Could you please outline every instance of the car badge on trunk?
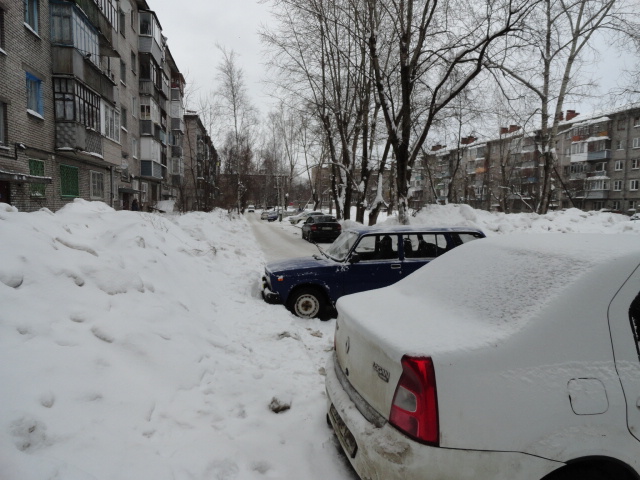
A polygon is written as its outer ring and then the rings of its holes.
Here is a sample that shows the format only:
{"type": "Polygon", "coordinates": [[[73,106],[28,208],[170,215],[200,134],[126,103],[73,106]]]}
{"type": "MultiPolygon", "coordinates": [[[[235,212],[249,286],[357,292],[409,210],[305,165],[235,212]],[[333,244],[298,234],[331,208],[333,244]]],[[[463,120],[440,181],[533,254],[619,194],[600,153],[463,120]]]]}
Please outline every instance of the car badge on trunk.
{"type": "Polygon", "coordinates": [[[390,372],[376,363],[374,361],[373,365],[373,369],[383,381],[387,383],[389,382],[390,372]]]}

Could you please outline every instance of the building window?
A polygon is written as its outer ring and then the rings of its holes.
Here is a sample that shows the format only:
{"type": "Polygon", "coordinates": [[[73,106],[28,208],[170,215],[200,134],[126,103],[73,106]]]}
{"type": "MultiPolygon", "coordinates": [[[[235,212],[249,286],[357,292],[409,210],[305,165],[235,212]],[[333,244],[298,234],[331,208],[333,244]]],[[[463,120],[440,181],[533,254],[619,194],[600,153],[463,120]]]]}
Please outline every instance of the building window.
{"type": "Polygon", "coordinates": [[[609,185],[607,180],[594,180],[588,182],[588,190],[595,190],[599,191],[603,190],[607,190],[609,189],[609,185]]]}
{"type": "Polygon", "coordinates": [[[622,209],[621,205],[621,201],[616,201],[618,200],[614,201],[613,200],[612,206],[612,210],[617,211],[621,211],[622,209]]]}
{"type": "Polygon", "coordinates": [[[629,203],[629,210],[632,211],[636,211],[637,202],[633,200],[630,200],[629,203]]]}
{"type": "Polygon", "coordinates": [[[126,83],[127,71],[127,67],[125,62],[121,59],[120,62],[120,79],[125,85],[126,83]]]}
{"type": "Polygon", "coordinates": [[[126,130],[127,130],[128,126],[127,109],[122,105],[121,106],[121,113],[120,117],[121,121],[121,127],[126,130]]]}
{"type": "Polygon", "coordinates": [[[634,127],[640,127],[640,116],[636,116],[635,118],[634,116],[634,127]]]}
{"type": "Polygon", "coordinates": [[[39,0],[24,0],[24,21],[33,31],[37,33],[39,27],[38,23],[39,13],[39,0]]]}
{"type": "Polygon", "coordinates": [[[620,139],[616,140],[616,149],[619,150],[623,150],[624,148],[624,141],[620,139]]]}
{"type": "Polygon", "coordinates": [[[52,3],[50,7],[51,23],[51,42],[56,45],[73,46],[88,60],[97,66],[100,66],[100,58],[98,34],[97,30],[93,27],[82,12],[69,3],[52,3]]]}
{"type": "Polygon", "coordinates": [[[66,197],[79,197],[79,175],[78,168],[76,167],[65,165],[60,165],[60,180],[61,196],[66,197]]]}
{"type": "Polygon", "coordinates": [[[135,118],[137,118],[137,113],[139,108],[138,105],[138,98],[134,96],[135,97],[131,97],[131,106],[132,116],[135,118]]]}
{"type": "Polygon", "coordinates": [[[636,137],[632,139],[634,140],[633,141],[632,148],[640,148],[640,137],[636,137]]]}
{"type": "Polygon", "coordinates": [[[104,174],[100,172],[91,171],[90,174],[91,183],[90,188],[90,197],[93,199],[104,199],[104,174]]]}
{"type": "Polygon", "coordinates": [[[638,189],[639,183],[640,181],[638,180],[630,180],[629,185],[629,190],[632,191],[637,191],[638,189]]]}
{"type": "Polygon", "coordinates": [[[0,8],[0,50],[4,51],[5,47],[5,37],[4,30],[5,32],[4,23],[4,10],[0,8]]]}
{"type": "Polygon", "coordinates": [[[615,180],[613,183],[613,190],[616,191],[621,191],[622,189],[622,180],[615,180]]]}
{"type": "Polygon", "coordinates": [[[625,130],[626,128],[626,123],[625,119],[618,119],[617,124],[617,130],[625,130]]]}
{"type": "Polygon", "coordinates": [[[631,162],[631,169],[638,169],[639,167],[639,159],[632,159],[631,162]]]}
{"type": "MultiPolygon", "coordinates": [[[[46,176],[45,175],[45,166],[44,161],[32,159],[29,159],[29,171],[30,175],[42,177],[46,176]]],[[[45,184],[31,183],[30,186],[30,192],[31,196],[40,197],[45,197],[45,184]]]]}
{"type": "Polygon", "coordinates": [[[54,87],[55,115],[57,121],[74,121],[87,127],[98,131],[100,128],[100,97],[91,91],[79,82],[68,78],[53,78],[54,87]]]}
{"type": "Polygon", "coordinates": [[[603,209],[604,207],[604,201],[595,201],[594,204],[594,210],[598,211],[603,209]]]}
{"type": "Polygon", "coordinates": [[[133,52],[131,52],[130,56],[131,70],[134,75],[138,74],[137,73],[137,61],[136,54],[133,52]]]}
{"type": "Polygon", "coordinates": [[[115,108],[108,104],[103,102],[103,129],[102,133],[108,138],[117,142],[121,141],[120,140],[120,114],[115,108]]]}
{"type": "Polygon", "coordinates": [[[0,146],[8,146],[8,124],[7,117],[8,119],[7,110],[7,104],[0,101],[0,146]]]}
{"type": "Polygon", "coordinates": [[[121,9],[119,11],[119,30],[122,36],[126,38],[126,16],[125,12],[121,9]]]}
{"type": "Polygon", "coordinates": [[[134,158],[138,158],[138,142],[137,138],[133,137],[131,139],[131,154],[133,157],[134,158]]]}
{"type": "Polygon", "coordinates": [[[26,74],[27,107],[31,112],[36,113],[40,116],[44,116],[42,89],[42,81],[38,77],[28,72],[26,74]]]}
{"type": "Polygon", "coordinates": [[[621,160],[617,160],[616,162],[615,160],[615,165],[614,167],[615,171],[622,171],[623,169],[624,162],[621,160]]]}
{"type": "Polygon", "coordinates": [[[141,185],[141,201],[142,203],[146,203],[148,199],[148,183],[144,182],[142,182],[141,185]]]}

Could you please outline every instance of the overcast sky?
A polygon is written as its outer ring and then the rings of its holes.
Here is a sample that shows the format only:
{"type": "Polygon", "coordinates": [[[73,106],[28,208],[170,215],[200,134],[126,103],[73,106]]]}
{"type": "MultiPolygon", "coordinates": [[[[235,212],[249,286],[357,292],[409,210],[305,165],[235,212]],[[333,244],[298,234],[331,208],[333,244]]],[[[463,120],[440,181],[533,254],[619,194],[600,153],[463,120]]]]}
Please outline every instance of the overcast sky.
{"type": "Polygon", "coordinates": [[[167,37],[169,47],[178,67],[189,83],[195,84],[198,88],[196,96],[213,90],[217,67],[223,57],[215,44],[223,45],[228,51],[233,50],[238,54],[238,63],[244,72],[250,98],[262,115],[268,112],[270,99],[265,94],[262,82],[265,70],[261,53],[261,46],[257,32],[260,26],[268,21],[268,8],[254,0],[148,0],[149,6],[156,14],[163,30],[163,35],[167,37]]]}
{"type": "MultiPolygon", "coordinates": [[[[188,82],[197,85],[198,91],[193,95],[197,97],[215,89],[216,66],[221,62],[221,55],[215,44],[219,44],[238,53],[238,63],[244,71],[250,99],[263,115],[267,113],[272,102],[265,93],[267,89],[263,83],[266,70],[262,53],[262,47],[257,33],[259,28],[270,21],[268,5],[261,4],[256,0],[148,0],[150,8],[156,12],[176,63],[188,82]]],[[[609,88],[615,87],[621,73],[625,58],[630,56],[609,47],[607,40],[599,40],[601,59],[601,63],[593,67],[596,79],[602,84],[601,92],[605,93],[609,88]]],[[[594,99],[577,103],[565,102],[565,110],[574,109],[585,115],[604,107],[601,95],[594,99]]]]}

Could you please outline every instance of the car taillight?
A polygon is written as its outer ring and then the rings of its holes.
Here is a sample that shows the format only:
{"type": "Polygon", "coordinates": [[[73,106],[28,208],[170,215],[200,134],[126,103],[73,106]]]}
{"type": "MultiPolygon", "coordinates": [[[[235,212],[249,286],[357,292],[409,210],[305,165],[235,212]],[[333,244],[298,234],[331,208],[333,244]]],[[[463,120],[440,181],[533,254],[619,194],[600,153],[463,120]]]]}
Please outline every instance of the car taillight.
{"type": "Polygon", "coordinates": [[[310,229],[315,231],[316,229],[317,231],[317,227],[316,225],[312,225],[310,228],[310,229]]]}
{"type": "Polygon", "coordinates": [[[439,445],[439,428],[437,394],[434,369],[432,360],[428,357],[416,358],[405,356],[402,359],[403,372],[398,382],[394,396],[389,419],[390,423],[401,431],[419,442],[434,445],[439,445]]]}
{"type": "Polygon", "coordinates": [[[341,231],[341,226],[339,223],[337,226],[337,230],[341,231]]]}

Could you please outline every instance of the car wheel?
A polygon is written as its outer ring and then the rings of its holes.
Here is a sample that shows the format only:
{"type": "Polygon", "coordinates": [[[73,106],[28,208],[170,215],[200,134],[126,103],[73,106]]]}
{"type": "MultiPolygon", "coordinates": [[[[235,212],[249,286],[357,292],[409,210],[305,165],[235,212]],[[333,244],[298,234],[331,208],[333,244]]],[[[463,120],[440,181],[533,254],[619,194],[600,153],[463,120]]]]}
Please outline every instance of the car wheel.
{"type": "Polygon", "coordinates": [[[293,293],[289,303],[291,311],[297,316],[303,318],[313,318],[323,316],[325,308],[325,301],[321,292],[315,288],[302,288],[293,293]]]}
{"type": "Polygon", "coordinates": [[[576,467],[566,467],[551,474],[542,480],[606,480],[611,477],[600,470],[596,468],[578,466],[576,467]]]}

